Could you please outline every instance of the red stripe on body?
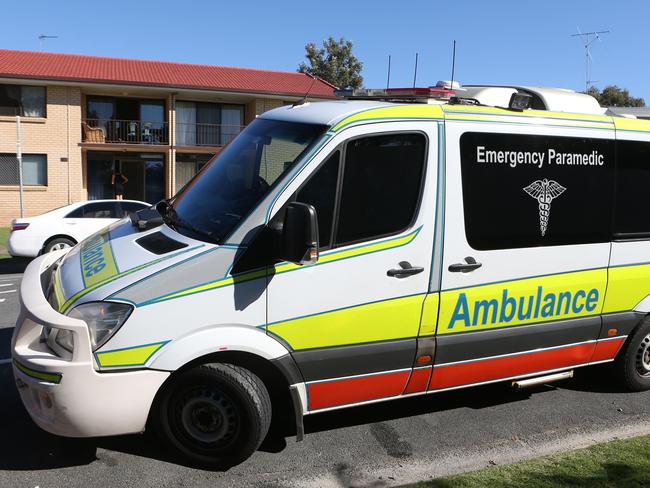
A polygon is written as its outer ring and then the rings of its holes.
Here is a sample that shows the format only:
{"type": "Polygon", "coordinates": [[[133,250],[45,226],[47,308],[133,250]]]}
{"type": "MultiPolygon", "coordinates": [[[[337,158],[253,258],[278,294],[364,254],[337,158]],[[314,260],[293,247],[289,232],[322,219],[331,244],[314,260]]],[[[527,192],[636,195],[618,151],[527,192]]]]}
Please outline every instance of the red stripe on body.
{"type": "Polygon", "coordinates": [[[590,343],[566,347],[499,358],[481,360],[446,366],[442,365],[435,367],[429,386],[429,390],[433,390],[482,382],[578,365],[590,362],[595,350],[596,343],[590,343]]]}
{"type": "Polygon", "coordinates": [[[592,362],[609,360],[615,358],[618,352],[625,341],[625,338],[619,338],[610,340],[602,341],[597,343],[591,360],[592,362]]]}
{"type": "Polygon", "coordinates": [[[411,373],[410,371],[399,372],[375,375],[310,384],[308,386],[310,410],[314,410],[399,395],[403,392],[411,373]]]}
{"type": "Polygon", "coordinates": [[[411,376],[404,392],[406,394],[421,392],[426,391],[430,378],[432,370],[432,366],[426,367],[428,368],[417,369],[412,372],[411,376]]]}

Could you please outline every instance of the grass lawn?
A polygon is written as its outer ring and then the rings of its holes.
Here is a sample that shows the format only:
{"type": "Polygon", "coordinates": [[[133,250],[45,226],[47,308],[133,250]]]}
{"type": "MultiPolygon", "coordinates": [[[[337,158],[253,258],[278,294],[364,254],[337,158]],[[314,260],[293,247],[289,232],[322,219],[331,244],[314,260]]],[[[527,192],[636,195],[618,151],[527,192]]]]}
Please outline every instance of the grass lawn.
{"type": "Polygon", "coordinates": [[[559,454],[509,465],[491,467],[474,472],[424,482],[410,486],[410,488],[503,487],[625,487],[641,487],[650,486],[650,435],[629,439],[612,441],[569,453],[559,454]]]}
{"type": "Polygon", "coordinates": [[[6,247],[6,243],[9,236],[10,228],[6,227],[0,227],[0,259],[6,258],[10,257],[7,252],[6,247]]]}

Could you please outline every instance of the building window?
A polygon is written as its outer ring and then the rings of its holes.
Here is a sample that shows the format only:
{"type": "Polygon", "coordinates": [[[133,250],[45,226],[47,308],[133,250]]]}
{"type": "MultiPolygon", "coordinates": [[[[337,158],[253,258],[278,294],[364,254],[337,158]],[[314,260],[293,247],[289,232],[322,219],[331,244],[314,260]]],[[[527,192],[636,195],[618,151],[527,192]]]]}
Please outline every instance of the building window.
{"type": "Polygon", "coordinates": [[[178,192],[201,170],[214,155],[212,154],[199,154],[177,153],[176,158],[176,188],[178,192]]]}
{"type": "Polygon", "coordinates": [[[461,168],[465,229],[468,245],[477,250],[490,250],[609,242],[610,237],[614,167],[614,141],[605,139],[515,134],[465,133],[460,137],[461,168]]]}
{"type": "Polygon", "coordinates": [[[243,127],[244,107],[240,105],[234,105],[184,101],[176,101],[176,142],[178,146],[193,146],[197,145],[218,146],[225,145],[232,141],[239,133],[243,127]]]}
{"type": "Polygon", "coordinates": [[[46,88],[44,87],[13,85],[0,85],[0,115],[9,116],[14,116],[18,115],[26,117],[45,117],[46,109],[46,88]]]}
{"type": "MultiPolygon", "coordinates": [[[[22,154],[23,178],[23,184],[31,186],[47,186],[47,156],[43,154],[22,154]]],[[[0,154],[0,185],[19,185],[19,165],[18,160],[15,154],[0,154]]]]}

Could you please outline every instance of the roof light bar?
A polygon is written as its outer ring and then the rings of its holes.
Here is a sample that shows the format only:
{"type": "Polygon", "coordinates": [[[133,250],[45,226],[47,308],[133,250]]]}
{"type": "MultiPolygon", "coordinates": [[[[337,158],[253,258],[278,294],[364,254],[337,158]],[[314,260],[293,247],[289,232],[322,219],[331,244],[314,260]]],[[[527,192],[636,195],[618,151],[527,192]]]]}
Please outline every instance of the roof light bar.
{"type": "Polygon", "coordinates": [[[402,88],[370,89],[366,88],[360,89],[350,89],[336,90],[335,95],[349,99],[366,100],[427,100],[431,99],[442,100],[447,100],[455,94],[455,91],[447,88],[435,87],[421,87],[417,88],[402,88]]]}

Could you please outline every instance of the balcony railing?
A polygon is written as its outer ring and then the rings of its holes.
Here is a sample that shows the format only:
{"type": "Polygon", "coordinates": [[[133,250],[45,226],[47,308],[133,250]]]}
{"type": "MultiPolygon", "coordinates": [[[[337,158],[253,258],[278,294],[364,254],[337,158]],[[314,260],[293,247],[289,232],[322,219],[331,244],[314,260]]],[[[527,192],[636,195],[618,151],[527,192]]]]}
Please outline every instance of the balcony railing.
{"type": "Polygon", "coordinates": [[[84,142],[95,143],[151,144],[152,145],[167,145],[169,141],[168,123],[164,122],[156,122],[136,120],[92,119],[86,119],[82,124],[84,142]]]}
{"type": "Polygon", "coordinates": [[[210,124],[200,123],[184,123],[176,122],[176,146],[223,146],[230,142],[242,131],[245,126],[241,125],[210,124]]]}

